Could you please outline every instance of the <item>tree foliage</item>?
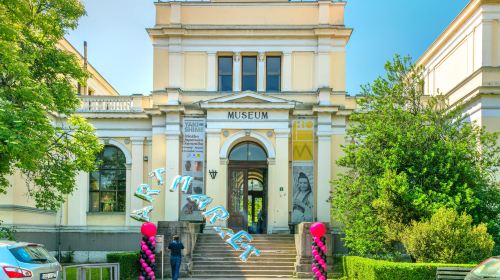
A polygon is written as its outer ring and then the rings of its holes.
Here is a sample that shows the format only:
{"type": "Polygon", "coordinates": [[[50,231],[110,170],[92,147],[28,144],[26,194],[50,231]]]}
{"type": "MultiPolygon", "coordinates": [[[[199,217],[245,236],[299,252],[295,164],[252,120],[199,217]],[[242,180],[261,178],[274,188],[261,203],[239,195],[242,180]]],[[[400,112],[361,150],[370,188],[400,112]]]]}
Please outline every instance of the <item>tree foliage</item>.
{"type": "Polygon", "coordinates": [[[88,171],[94,169],[94,160],[101,147],[92,127],[84,119],[71,115],[79,104],[75,88],[77,82],[84,84],[88,75],[74,55],[57,47],[58,42],[63,39],[66,30],[76,28],[78,19],[85,14],[84,6],[77,0],[2,0],[0,4],[0,192],[5,192],[9,185],[8,176],[16,172],[23,174],[28,184],[28,195],[34,197],[37,207],[55,209],[62,203],[65,195],[71,193],[74,188],[75,175],[79,170],[88,171]]]}
{"type": "Polygon", "coordinates": [[[348,170],[335,181],[332,202],[334,217],[345,226],[346,246],[356,253],[365,255],[394,251],[394,242],[401,240],[401,232],[413,221],[428,219],[439,209],[443,207],[470,214],[475,224],[485,223],[489,231],[499,243],[500,221],[500,189],[495,177],[499,164],[499,149],[497,145],[497,134],[490,133],[468,121],[468,117],[461,106],[449,107],[443,95],[424,96],[422,70],[411,63],[411,59],[397,56],[385,65],[386,77],[379,77],[373,83],[362,87],[362,95],[358,100],[358,110],[352,114],[347,134],[347,144],[342,148],[345,154],[337,163],[348,170]]]}
{"type": "Polygon", "coordinates": [[[453,209],[440,208],[428,221],[413,222],[402,234],[402,241],[409,254],[415,258],[418,262],[461,263],[478,263],[491,256],[494,243],[490,234],[487,233],[486,225],[482,223],[476,226],[472,226],[472,217],[466,214],[465,212],[460,215],[453,209]]]}

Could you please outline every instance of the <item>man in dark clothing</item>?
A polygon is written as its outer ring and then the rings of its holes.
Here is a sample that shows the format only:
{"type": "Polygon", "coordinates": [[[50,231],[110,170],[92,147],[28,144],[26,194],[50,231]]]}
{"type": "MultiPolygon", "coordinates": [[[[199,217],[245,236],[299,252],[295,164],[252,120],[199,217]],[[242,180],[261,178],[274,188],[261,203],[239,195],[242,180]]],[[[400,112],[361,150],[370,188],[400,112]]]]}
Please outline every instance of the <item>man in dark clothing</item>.
{"type": "Polygon", "coordinates": [[[179,278],[180,268],[182,257],[181,250],[185,249],[181,241],[180,243],[179,237],[178,235],[174,235],[173,237],[173,241],[171,241],[168,247],[171,251],[170,261],[171,265],[172,273],[172,278],[173,280],[177,280],[179,278]]]}

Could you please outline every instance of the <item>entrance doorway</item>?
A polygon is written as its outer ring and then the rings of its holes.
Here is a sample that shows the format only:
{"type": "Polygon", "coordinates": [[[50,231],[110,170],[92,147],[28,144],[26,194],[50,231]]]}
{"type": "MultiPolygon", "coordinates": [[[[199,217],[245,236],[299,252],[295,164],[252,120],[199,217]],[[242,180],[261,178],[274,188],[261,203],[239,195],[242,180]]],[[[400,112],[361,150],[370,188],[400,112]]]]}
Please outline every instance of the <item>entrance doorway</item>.
{"type": "Polygon", "coordinates": [[[228,208],[230,216],[228,222],[228,226],[236,231],[243,230],[253,233],[265,233],[267,225],[267,155],[263,148],[257,144],[252,142],[243,142],[234,147],[230,153],[229,158],[228,187],[228,208]]]}

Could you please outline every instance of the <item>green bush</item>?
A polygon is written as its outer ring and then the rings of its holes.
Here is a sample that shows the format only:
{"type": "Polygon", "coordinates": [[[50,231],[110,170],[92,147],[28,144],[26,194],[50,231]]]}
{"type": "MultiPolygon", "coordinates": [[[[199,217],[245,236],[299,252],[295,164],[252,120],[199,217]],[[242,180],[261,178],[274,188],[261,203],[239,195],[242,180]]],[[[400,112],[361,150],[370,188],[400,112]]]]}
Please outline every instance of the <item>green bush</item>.
{"type": "Polygon", "coordinates": [[[472,225],[472,217],[464,213],[460,215],[453,209],[449,209],[441,208],[433,215],[429,221],[415,222],[403,232],[402,241],[409,254],[419,262],[469,263],[474,262],[479,262],[490,256],[491,256],[494,245],[493,237],[487,233],[487,228],[485,224],[480,224],[476,226],[472,225]]]}
{"type": "Polygon", "coordinates": [[[140,258],[139,252],[126,252],[122,253],[111,253],[107,254],[107,263],[120,263],[120,279],[137,279],[139,275],[140,269],[139,257],[140,258]]]}
{"type": "Polygon", "coordinates": [[[448,267],[452,266],[469,267],[473,267],[474,265],[453,264],[421,263],[401,263],[378,260],[352,256],[346,256],[343,260],[343,270],[345,279],[352,280],[392,280],[396,279],[415,280],[435,280],[437,267],[448,267]]]}

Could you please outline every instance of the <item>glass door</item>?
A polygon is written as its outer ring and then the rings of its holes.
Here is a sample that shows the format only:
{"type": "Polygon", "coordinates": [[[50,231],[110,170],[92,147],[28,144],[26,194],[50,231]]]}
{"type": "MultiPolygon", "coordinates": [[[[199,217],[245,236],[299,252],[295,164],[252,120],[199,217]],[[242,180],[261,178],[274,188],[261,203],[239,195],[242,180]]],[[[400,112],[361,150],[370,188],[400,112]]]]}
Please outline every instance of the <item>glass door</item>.
{"type": "Polygon", "coordinates": [[[247,230],[248,200],[248,192],[247,179],[248,175],[246,169],[230,169],[229,176],[229,190],[228,205],[228,209],[230,216],[228,222],[228,227],[233,229],[235,232],[241,230],[247,230]]]}

